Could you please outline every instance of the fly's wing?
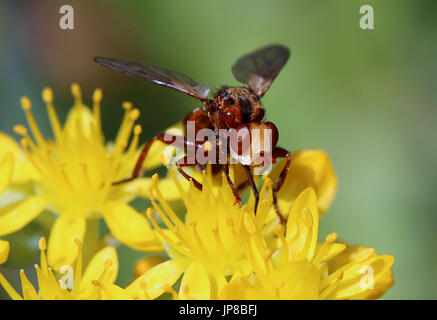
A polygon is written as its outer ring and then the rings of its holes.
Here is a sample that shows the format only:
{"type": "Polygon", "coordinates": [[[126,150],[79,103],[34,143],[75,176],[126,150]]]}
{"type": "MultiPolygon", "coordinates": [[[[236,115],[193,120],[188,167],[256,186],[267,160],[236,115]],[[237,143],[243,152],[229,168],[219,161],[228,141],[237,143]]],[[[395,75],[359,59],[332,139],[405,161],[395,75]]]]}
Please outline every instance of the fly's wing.
{"type": "Polygon", "coordinates": [[[150,65],[132,61],[128,61],[103,57],[95,57],[94,60],[99,64],[108,68],[132,77],[143,79],[148,81],[174,89],[187,94],[201,101],[209,101],[208,96],[210,89],[206,84],[196,82],[195,80],[177,71],[167,69],[150,65]]]}
{"type": "Polygon", "coordinates": [[[273,45],[258,50],[242,57],[233,65],[232,72],[237,80],[248,85],[257,96],[262,97],[278,74],[288,59],[290,54],[289,48],[279,45],[273,45]]]}

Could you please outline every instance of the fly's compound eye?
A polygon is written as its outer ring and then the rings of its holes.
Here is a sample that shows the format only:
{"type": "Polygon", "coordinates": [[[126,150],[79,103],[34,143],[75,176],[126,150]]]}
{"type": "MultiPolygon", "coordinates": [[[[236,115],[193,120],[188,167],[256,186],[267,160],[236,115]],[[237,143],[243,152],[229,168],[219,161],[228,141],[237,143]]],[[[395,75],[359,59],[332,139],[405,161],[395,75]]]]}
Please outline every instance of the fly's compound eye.
{"type": "Polygon", "coordinates": [[[226,97],[228,93],[227,90],[223,90],[220,94],[221,99],[222,98],[225,98],[226,97]]]}
{"type": "Polygon", "coordinates": [[[225,103],[229,105],[233,105],[235,104],[235,100],[231,97],[229,97],[225,99],[225,103]]]}

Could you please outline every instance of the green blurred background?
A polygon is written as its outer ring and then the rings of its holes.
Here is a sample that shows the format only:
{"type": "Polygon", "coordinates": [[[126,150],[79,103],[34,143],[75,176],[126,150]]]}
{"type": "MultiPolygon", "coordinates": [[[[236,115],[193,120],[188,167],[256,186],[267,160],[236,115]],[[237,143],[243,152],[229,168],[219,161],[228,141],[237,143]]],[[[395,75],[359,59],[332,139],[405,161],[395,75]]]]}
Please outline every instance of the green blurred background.
{"type": "MultiPolygon", "coordinates": [[[[437,198],[434,194],[437,177],[436,119],[437,27],[437,2],[396,0],[276,1],[247,0],[171,1],[71,1],[75,14],[75,30],[66,32],[59,28],[59,8],[66,2],[54,1],[3,1],[0,5],[0,130],[12,134],[13,124],[26,122],[18,99],[25,94],[32,99],[38,120],[50,135],[48,122],[40,96],[41,89],[48,85],[54,88],[56,107],[64,115],[71,104],[70,85],[73,80],[81,85],[85,101],[90,103],[92,90],[97,87],[103,88],[103,125],[107,137],[114,137],[122,115],[121,102],[129,99],[142,110],[141,122],[144,129],[144,139],[180,120],[188,111],[199,105],[195,100],[176,92],[106,70],[94,63],[91,57],[101,55],[142,61],[182,71],[199,81],[216,86],[237,84],[229,68],[239,56],[269,43],[281,43],[291,48],[292,56],[263,100],[269,120],[275,122],[280,131],[280,145],[292,150],[318,148],[326,150],[330,156],[339,179],[339,186],[336,200],[321,222],[321,236],[334,231],[349,242],[376,248],[379,253],[395,255],[394,268],[395,286],[383,297],[387,299],[437,299],[436,271],[437,259],[437,198]],[[375,12],[375,30],[362,31],[359,27],[360,5],[371,4],[375,12]]],[[[121,270],[118,283],[124,284],[132,279],[132,262],[142,254],[120,247],[121,270]]],[[[18,277],[18,271],[2,269],[12,281],[18,277]]],[[[38,236],[34,236],[29,242],[35,250],[38,236]]],[[[38,226],[30,226],[25,229],[32,234],[38,226]]],[[[21,250],[17,243],[11,250],[21,250]]]]}

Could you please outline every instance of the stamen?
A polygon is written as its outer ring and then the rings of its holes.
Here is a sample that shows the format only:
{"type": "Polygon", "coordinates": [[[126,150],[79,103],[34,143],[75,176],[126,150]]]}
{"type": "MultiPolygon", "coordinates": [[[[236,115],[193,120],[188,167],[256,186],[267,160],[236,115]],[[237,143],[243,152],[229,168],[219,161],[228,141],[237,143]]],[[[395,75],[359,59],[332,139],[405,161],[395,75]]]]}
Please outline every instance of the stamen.
{"type": "Polygon", "coordinates": [[[127,159],[128,161],[131,159],[135,152],[138,146],[139,138],[140,134],[142,133],[142,129],[141,125],[137,124],[134,128],[134,136],[130,144],[129,148],[127,152],[127,159]]]}
{"type": "Polygon", "coordinates": [[[163,288],[165,292],[170,293],[172,294],[173,300],[179,300],[179,296],[177,292],[175,291],[173,287],[168,284],[164,284],[163,286],[162,284],[162,289],[163,288]]]}
{"type": "Polygon", "coordinates": [[[82,250],[82,243],[76,236],[74,239],[77,249],[77,254],[75,272],[74,277],[74,281],[73,292],[80,292],[80,285],[82,274],[83,263],[82,250]]]}
{"type": "Polygon", "coordinates": [[[93,93],[92,100],[93,98],[93,108],[95,123],[96,121],[97,130],[99,133],[100,135],[101,131],[101,108],[100,103],[102,99],[102,90],[100,89],[95,89],[93,93]]]}
{"type": "Polygon", "coordinates": [[[30,100],[26,97],[22,97],[21,99],[21,103],[22,107],[25,112],[28,123],[33,135],[39,146],[44,147],[45,145],[45,141],[37,124],[34,117],[32,112],[31,111],[31,104],[30,100]]]}
{"type": "Polygon", "coordinates": [[[113,167],[114,169],[114,164],[113,157],[110,155],[106,155],[106,157],[108,164],[108,169],[106,179],[103,184],[103,186],[101,191],[99,194],[100,198],[105,198],[110,189],[111,189],[113,180],[114,172],[113,167]]]}
{"type": "Polygon", "coordinates": [[[15,125],[13,128],[14,132],[20,135],[25,139],[27,143],[31,148],[33,152],[36,152],[37,148],[37,147],[32,140],[28,134],[27,130],[24,126],[20,125],[15,125]]]}
{"type": "Polygon", "coordinates": [[[147,283],[143,281],[142,280],[139,284],[141,289],[142,289],[146,300],[151,300],[150,297],[150,295],[148,293],[147,283]]]}
{"type": "MultiPolygon", "coordinates": [[[[128,102],[123,102],[122,106],[125,111],[124,115],[115,140],[115,146],[119,145],[120,141],[125,140],[126,142],[129,138],[130,133],[132,129],[133,124],[136,119],[133,120],[131,114],[134,110],[130,110],[132,109],[132,103],[128,102]]],[[[139,117],[139,112],[136,108],[135,111],[136,109],[139,117]]],[[[135,117],[135,112],[134,115],[135,117]]]]}
{"type": "Polygon", "coordinates": [[[171,178],[177,189],[185,204],[185,206],[187,206],[187,202],[186,198],[187,196],[185,191],[182,186],[173,169],[167,164],[165,164],[169,174],[170,174],[171,178]]]}
{"type": "Polygon", "coordinates": [[[154,228],[163,239],[172,247],[176,250],[183,254],[187,254],[187,251],[178,244],[168,237],[161,228],[156,222],[153,217],[153,209],[149,208],[148,208],[146,212],[146,214],[148,218],[152,224],[154,228]]]}
{"type": "Polygon", "coordinates": [[[320,293],[320,299],[323,300],[327,299],[328,296],[337,288],[341,281],[344,275],[344,271],[340,271],[337,276],[337,277],[332,284],[331,284],[324,290],[320,293]]]}
{"type": "Polygon", "coordinates": [[[76,83],[72,83],[71,88],[71,92],[74,98],[75,102],[75,106],[79,105],[83,105],[82,98],[81,89],[80,91],[80,86],[76,83]]]}
{"type": "Polygon", "coordinates": [[[52,128],[56,141],[59,142],[61,138],[61,131],[62,131],[60,122],[57,114],[53,104],[53,93],[51,89],[52,88],[47,87],[43,89],[42,94],[43,101],[46,103],[46,106],[52,128]]]}
{"type": "Polygon", "coordinates": [[[88,169],[88,167],[86,163],[81,162],[81,163],[78,164],[81,166],[85,182],[85,184],[91,187],[91,182],[89,178],[88,169]]]}
{"type": "Polygon", "coordinates": [[[279,280],[275,285],[275,291],[277,299],[280,299],[280,290],[285,284],[286,283],[282,280],[279,280]]]}
{"type": "Polygon", "coordinates": [[[180,228],[182,228],[186,225],[181,221],[163,196],[158,186],[159,176],[156,172],[152,177],[153,188],[159,201],[163,208],[165,212],[173,223],[174,224],[180,228]]]}
{"type": "Polygon", "coordinates": [[[222,240],[220,236],[219,231],[217,227],[214,227],[212,230],[213,233],[215,238],[216,244],[218,251],[219,252],[223,252],[223,253],[227,252],[225,248],[222,240]]]}
{"type": "Polygon", "coordinates": [[[203,241],[201,239],[197,230],[197,221],[193,221],[189,223],[192,226],[193,230],[193,234],[194,236],[199,249],[200,254],[204,257],[210,257],[210,255],[208,253],[208,251],[204,245],[203,241]]]}
{"type": "Polygon", "coordinates": [[[27,140],[23,138],[23,139],[20,140],[20,142],[27,157],[35,168],[39,172],[41,176],[44,176],[44,170],[39,166],[30,152],[28,148],[29,146],[29,144],[27,140]]]}
{"type": "Polygon", "coordinates": [[[176,226],[169,220],[169,219],[162,210],[161,208],[156,202],[153,198],[153,195],[150,190],[147,192],[152,205],[157,212],[159,216],[164,223],[167,227],[170,230],[176,226]]]}
{"type": "Polygon", "coordinates": [[[373,248],[367,248],[365,249],[352,255],[351,256],[351,260],[355,262],[356,263],[361,263],[368,259],[375,254],[375,249],[373,248]]]}
{"type": "Polygon", "coordinates": [[[43,237],[41,237],[39,241],[40,259],[40,263],[42,271],[44,275],[48,276],[48,267],[47,258],[45,252],[47,246],[46,239],[43,237]]]}
{"type": "Polygon", "coordinates": [[[0,272],[0,284],[4,289],[9,296],[14,300],[23,300],[23,299],[11,285],[4,276],[0,272]]]}
{"type": "Polygon", "coordinates": [[[73,194],[74,194],[74,190],[70,180],[65,169],[67,165],[65,162],[61,162],[59,165],[62,175],[64,179],[65,184],[70,192],[73,194]]]}
{"type": "Polygon", "coordinates": [[[181,289],[187,300],[192,300],[190,295],[189,294],[189,286],[185,284],[182,288],[181,286],[181,289]]]}
{"type": "Polygon", "coordinates": [[[289,260],[289,251],[288,244],[285,238],[285,230],[282,224],[278,224],[274,227],[274,231],[276,235],[280,238],[282,243],[281,256],[282,262],[285,263],[289,260]]]}

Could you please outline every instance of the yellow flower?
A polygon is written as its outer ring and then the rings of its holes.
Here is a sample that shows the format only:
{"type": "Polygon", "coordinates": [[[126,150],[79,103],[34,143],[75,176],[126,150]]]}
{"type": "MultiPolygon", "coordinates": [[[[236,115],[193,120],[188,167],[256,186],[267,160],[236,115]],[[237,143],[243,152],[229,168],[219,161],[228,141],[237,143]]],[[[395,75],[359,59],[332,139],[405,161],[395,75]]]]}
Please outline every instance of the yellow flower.
{"type": "MultiPolygon", "coordinates": [[[[150,295],[154,298],[165,292],[183,275],[179,292],[177,296],[182,299],[216,299],[220,291],[227,283],[227,279],[236,274],[244,276],[250,274],[253,270],[247,257],[247,247],[250,243],[245,226],[252,221],[247,216],[253,216],[252,231],[265,237],[268,242],[275,242],[273,228],[278,222],[277,218],[267,219],[273,209],[272,202],[272,180],[266,177],[260,191],[260,205],[256,217],[253,212],[254,200],[252,193],[247,204],[240,208],[235,205],[235,199],[224,175],[213,177],[209,165],[208,170],[200,175],[200,180],[204,186],[201,192],[191,182],[186,189],[182,180],[178,179],[170,167],[169,172],[180,193],[186,208],[185,221],[180,219],[163,196],[159,187],[157,174],[153,178],[153,188],[149,196],[156,212],[167,228],[162,228],[156,221],[153,210],[149,207],[147,214],[156,231],[158,232],[171,259],[150,269],[126,289],[132,294],[141,290],[139,283],[146,282],[148,288],[153,287],[157,289],[150,295]]],[[[291,203],[295,198],[294,193],[307,184],[318,186],[321,180],[326,186],[335,181],[331,166],[314,166],[310,160],[307,166],[311,169],[305,170],[298,166],[293,166],[290,170],[292,178],[300,180],[295,182],[298,186],[289,195],[291,203]],[[307,175],[308,170],[312,170],[314,176],[325,176],[325,178],[312,181],[307,175]],[[332,179],[327,181],[326,176],[332,179]]],[[[299,161],[300,157],[308,159],[309,153],[326,154],[316,151],[304,151],[294,156],[299,161]]],[[[319,188],[321,196],[327,197],[324,192],[332,192],[332,188],[319,188]]],[[[290,205],[283,200],[282,204],[290,205]]]]}
{"type": "MultiPolygon", "coordinates": [[[[356,299],[377,298],[387,290],[391,283],[391,266],[395,259],[388,255],[377,255],[373,248],[352,249],[352,252],[342,257],[341,252],[346,249],[346,244],[336,243],[337,233],[329,234],[324,243],[317,243],[318,223],[318,204],[315,191],[309,187],[299,195],[293,205],[285,229],[280,225],[276,225],[275,232],[278,238],[278,247],[269,247],[258,233],[252,231],[248,242],[254,245],[247,246],[247,255],[254,271],[252,275],[235,277],[224,286],[219,295],[220,299],[356,299]]],[[[251,217],[254,223],[256,217],[251,217]]]]}
{"type": "MultiPolygon", "coordinates": [[[[103,217],[113,235],[131,248],[152,251],[162,250],[162,246],[144,217],[131,207],[127,203],[148,189],[151,183],[150,178],[140,178],[127,184],[115,185],[111,183],[130,176],[140,150],[138,146],[141,127],[134,124],[139,115],[139,110],[133,108],[131,103],[124,103],[125,114],[114,143],[106,145],[101,128],[100,111],[100,102],[103,94],[100,89],[95,90],[93,96],[93,106],[92,111],[83,104],[80,89],[76,83],[71,88],[75,101],[63,127],[59,120],[53,102],[53,94],[50,88],[45,88],[42,93],[54,136],[54,140],[45,140],[32,113],[30,100],[24,96],[21,101],[33,138],[31,138],[24,126],[18,125],[13,129],[22,136],[21,144],[32,169],[25,177],[33,179],[33,193],[19,202],[13,203],[0,210],[0,236],[17,231],[34,219],[46,208],[59,215],[52,228],[48,244],[48,261],[57,271],[62,265],[71,264],[75,257],[74,244],[71,240],[75,237],[82,241],[86,228],[86,220],[103,217]]],[[[152,147],[146,167],[150,168],[159,164],[162,146],[157,144],[152,147]]],[[[19,151],[10,140],[7,147],[19,155],[19,151]]],[[[24,176],[18,176],[17,181],[23,182],[24,176]]]]}
{"type": "MultiPolygon", "coordinates": [[[[8,186],[12,177],[13,172],[15,163],[13,154],[9,152],[4,155],[0,156],[0,196],[8,186]]],[[[10,246],[8,241],[0,240],[0,264],[5,263],[8,257],[9,253],[10,246]]],[[[1,210],[0,213],[1,215],[1,210]]]]}
{"type": "Polygon", "coordinates": [[[77,257],[74,270],[71,266],[66,266],[60,271],[65,273],[57,280],[53,271],[49,266],[46,256],[46,242],[44,238],[40,238],[39,245],[41,253],[40,258],[40,265],[35,265],[38,282],[38,290],[33,286],[26,276],[23,270],[20,270],[20,274],[23,298],[20,296],[4,277],[0,272],[0,283],[12,299],[17,300],[69,300],[78,299],[82,300],[97,299],[131,299],[123,289],[114,284],[118,271],[118,258],[114,247],[105,247],[95,254],[83,272],[82,267],[81,242],[75,238],[77,257]]]}
{"type": "Polygon", "coordinates": [[[8,241],[2,240],[0,238],[0,264],[2,264],[6,262],[9,254],[10,246],[8,241]]]}

